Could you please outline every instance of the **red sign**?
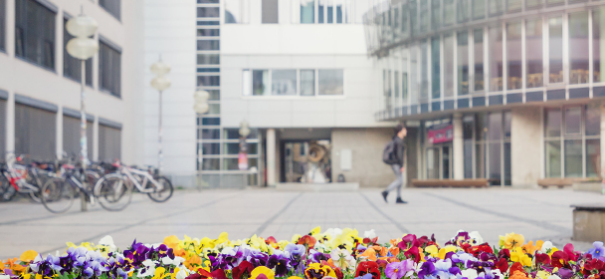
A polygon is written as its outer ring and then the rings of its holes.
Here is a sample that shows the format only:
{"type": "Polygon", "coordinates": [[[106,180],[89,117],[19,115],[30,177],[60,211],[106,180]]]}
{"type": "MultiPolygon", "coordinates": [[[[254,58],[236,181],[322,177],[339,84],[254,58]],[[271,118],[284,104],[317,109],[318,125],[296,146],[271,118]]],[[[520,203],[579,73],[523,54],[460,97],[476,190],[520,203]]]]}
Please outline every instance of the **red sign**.
{"type": "Polygon", "coordinates": [[[442,143],[449,142],[453,141],[453,125],[449,125],[439,129],[429,129],[428,132],[428,139],[429,143],[436,144],[442,143]]]}

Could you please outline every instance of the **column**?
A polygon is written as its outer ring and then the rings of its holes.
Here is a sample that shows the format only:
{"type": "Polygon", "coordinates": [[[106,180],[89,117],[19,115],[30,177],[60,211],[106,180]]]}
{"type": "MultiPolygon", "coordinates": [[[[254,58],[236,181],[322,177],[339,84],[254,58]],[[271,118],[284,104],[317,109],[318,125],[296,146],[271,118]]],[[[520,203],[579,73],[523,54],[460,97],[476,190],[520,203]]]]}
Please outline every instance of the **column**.
{"type": "Polygon", "coordinates": [[[541,178],[544,159],[542,153],[543,143],[542,130],[543,132],[541,117],[542,113],[542,109],[538,107],[523,107],[512,109],[511,134],[511,157],[512,187],[527,188],[537,187],[537,180],[541,178]]]}
{"type": "Polygon", "coordinates": [[[463,134],[462,115],[459,113],[455,113],[453,117],[453,178],[458,180],[464,179],[464,143],[463,134]]]}
{"type": "Polygon", "coordinates": [[[266,136],[266,145],[267,151],[266,149],[267,171],[267,186],[276,186],[276,134],[275,129],[267,129],[266,136]]]}
{"type": "Polygon", "coordinates": [[[601,176],[605,178],[605,171],[604,173],[605,165],[605,101],[601,103],[601,113],[600,134],[600,155],[601,165],[600,163],[601,171],[601,176]]]}

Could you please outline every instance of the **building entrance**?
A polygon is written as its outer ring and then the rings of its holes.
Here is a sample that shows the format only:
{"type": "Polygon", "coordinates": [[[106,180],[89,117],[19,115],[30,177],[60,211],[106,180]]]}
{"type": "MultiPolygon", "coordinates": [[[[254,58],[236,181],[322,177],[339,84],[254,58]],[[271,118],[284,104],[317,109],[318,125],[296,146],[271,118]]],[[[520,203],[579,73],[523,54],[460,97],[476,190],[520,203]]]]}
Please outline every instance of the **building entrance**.
{"type": "Polygon", "coordinates": [[[452,144],[443,144],[441,145],[436,145],[426,148],[426,173],[428,179],[452,179],[452,144]]]}

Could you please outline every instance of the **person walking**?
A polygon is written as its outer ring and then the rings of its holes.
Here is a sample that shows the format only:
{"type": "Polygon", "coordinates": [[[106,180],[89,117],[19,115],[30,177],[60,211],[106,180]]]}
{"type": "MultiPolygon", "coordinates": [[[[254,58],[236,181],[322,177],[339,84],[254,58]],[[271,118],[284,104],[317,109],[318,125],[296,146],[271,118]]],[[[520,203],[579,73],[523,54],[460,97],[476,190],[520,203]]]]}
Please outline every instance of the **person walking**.
{"type": "Polygon", "coordinates": [[[405,146],[404,143],[404,139],[407,135],[407,130],[404,124],[400,123],[395,130],[396,134],[392,141],[389,142],[386,146],[383,153],[383,161],[391,167],[397,178],[381,193],[385,201],[388,202],[387,197],[392,190],[397,189],[397,195],[396,204],[406,204],[407,202],[401,199],[401,189],[404,183],[403,173],[405,172],[404,157],[405,146]]]}

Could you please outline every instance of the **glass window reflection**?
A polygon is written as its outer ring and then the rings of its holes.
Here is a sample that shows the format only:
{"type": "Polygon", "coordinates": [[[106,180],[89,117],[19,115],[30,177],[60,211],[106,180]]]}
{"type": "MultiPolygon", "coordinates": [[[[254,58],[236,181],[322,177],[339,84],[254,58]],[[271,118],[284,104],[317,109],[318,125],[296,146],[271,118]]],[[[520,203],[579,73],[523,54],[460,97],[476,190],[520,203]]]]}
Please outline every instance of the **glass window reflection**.
{"type": "Polygon", "coordinates": [[[454,68],[455,70],[454,61],[454,39],[452,34],[449,34],[444,37],[444,97],[452,97],[454,94],[454,68]]]}
{"type": "Polygon", "coordinates": [[[484,90],[484,54],[483,29],[475,29],[473,34],[474,48],[473,52],[474,58],[474,91],[478,92],[484,90]]]}
{"type": "Polygon", "coordinates": [[[563,49],[562,26],[562,17],[553,17],[555,18],[550,18],[548,23],[549,27],[549,83],[559,83],[563,82],[563,49]]]}
{"type": "Polygon", "coordinates": [[[487,0],[473,0],[471,8],[472,8],[472,15],[473,19],[481,19],[485,17],[485,6],[486,8],[485,1],[487,0]]]}
{"type": "Polygon", "coordinates": [[[464,95],[468,94],[469,90],[469,60],[468,37],[468,32],[464,31],[465,32],[457,32],[457,54],[458,86],[458,95],[464,95]]]}
{"type": "Polygon", "coordinates": [[[488,28],[489,36],[489,65],[490,87],[491,91],[503,91],[503,63],[502,28],[499,26],[493,26],[488,28]]]}
{"type": "Polygon", "coordinates": [[[432,99],[438,99],[441,97],[440,90],[440,80],[441,82],[440,75],[440,42],[439,38],[431,38],[431,63],[432,65],[431,69],[432,99]]]}
{"type": "Polygon", "coordinates": [[[569,14],[569,53],[570,65],[569,80],[570,84],[577,84],[588,83],[589,79],[589,47],[588,12],[579,12],[569,14]]]}
{"type": "Polygon", "coordinates": [[[507,85],[509,90],[521,89],[522,85],[522,31],[522,22],[514,22],[507,25],[507,48],[508,70],[508,81],[507,85]]]}
{"type": "Polygon", "coordinates": [[[443,22],[445,26],[450,25],[454,23],[455,14],[454,13],[455,9],[454,4],[454,0],[443,0],[444,6],[444,22],[443,22]]]}
{"type": "Polygon", "coordinates": [[[605,71],[602,69],[605,69],[605,8],[601,8],[593,11],[593,74],[594,82],[605,82],[605,71]]]}
{"type": "Polygon", "coordinates": [[[526,62],[527,72],[526,83],[528,88],[543,87],[543,48],[542,44],[543,40],[542,27],[542,19],[536,19],[526,21],[526,62]]]}

